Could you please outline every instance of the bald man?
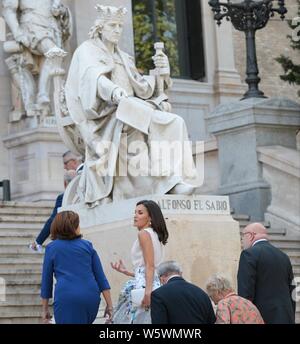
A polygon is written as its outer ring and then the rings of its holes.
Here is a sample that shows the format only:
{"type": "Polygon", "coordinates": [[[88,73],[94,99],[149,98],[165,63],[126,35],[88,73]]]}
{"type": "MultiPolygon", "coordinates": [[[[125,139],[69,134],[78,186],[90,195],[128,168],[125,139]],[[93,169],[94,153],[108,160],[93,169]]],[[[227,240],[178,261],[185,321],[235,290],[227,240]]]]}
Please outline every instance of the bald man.
{"type": "Polygon", "coordinates": [[[292,266],[289,257],[279,249],[270,244],[268,240],[267,231],[265,227],[259,223],[253,223],[244,228],[242,235],[243,249],[240,257],[238,273],[238,294],[254,303],[260,312],[264,320],[268,324],[295,324],[295,302],[292,297],[293,287],[293,275],[292,266]]]}

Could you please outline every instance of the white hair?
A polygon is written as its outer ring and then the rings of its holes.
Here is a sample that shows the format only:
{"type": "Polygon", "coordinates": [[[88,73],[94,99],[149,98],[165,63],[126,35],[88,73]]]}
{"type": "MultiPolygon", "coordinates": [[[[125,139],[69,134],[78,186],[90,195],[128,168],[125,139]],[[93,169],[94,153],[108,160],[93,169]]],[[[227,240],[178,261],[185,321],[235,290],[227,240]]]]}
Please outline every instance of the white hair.
{"type": "Polygon", "coordinates": [[[172,260],[173,261],[167,261],[162,263],[158,266],[157,271],[159,277],[164,276],[162,275],[167,276],[171,274],[181,274],[182,272],[182,270],[180,266],[177,262],[172,260]]]}
{"type": "Polygon", "coordinates": [[[227,291],[232,291],[233,289],[229,280],[223,276],[219,274],[214,274],[214,275],[210,277],[206,284],[206,290],[208,294],[210,296],[216,292],[222,292],[220,293],[227,291]]]}

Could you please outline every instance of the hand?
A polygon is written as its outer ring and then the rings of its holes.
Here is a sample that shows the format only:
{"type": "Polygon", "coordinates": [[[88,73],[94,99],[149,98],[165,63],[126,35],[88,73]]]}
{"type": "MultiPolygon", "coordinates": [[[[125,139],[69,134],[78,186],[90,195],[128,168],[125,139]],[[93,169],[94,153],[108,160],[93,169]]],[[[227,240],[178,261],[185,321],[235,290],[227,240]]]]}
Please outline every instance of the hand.
{"type": "Polygon", "coordinates": [[[142,307],[144,307],[146,311],[148,311],[150,307],[151,301],[151,293],[146,293],[146,291],[143,299],[142,302],[142,307]]]}
{"type": "Polygon", "coordinates": [[[112,102],[115,104],[119,104],[122,98],[127,98],[128,96],[125,90],[119,87],[115,88],[112,94],[112,102]]]}
{"type": "Polygon", "coordinates": [[[29,47],[30,45],[30,41],[26,34],[21,30],[18,30],[18,31],[15,36],[15,40],[19,43],[20,43],[26,47],[29,47]]]}
{"type": "Polygon", "coordinates": [[[152,57],[154,64],[157,69],[166,69],[167,71],[167,72],[163,74],[170,74],[170,67],[168,57],[162,52],[159,53],[152,57]]]}
{"type": "Polygon", "coordinates": [[[128,274],[128,272],[122,260],[120,258],[119,262],[111,263],[111,267],[115,270],[126,275],[128,274]]]}
{"type": "Polygon", "coordinates": [[[51,316],[49,310],[43,310],[42,316],[42,320],[44,324],[49,324],[51,319],[51,316]]]}
{"type": "Polygon", "coordinates": [[[110,305],[106,305],[106,306],[103,317],[106,318],[107,318],[105,322],[107,324],[111,323],[112,319],[113,311],[113,307],[110,305]]]}

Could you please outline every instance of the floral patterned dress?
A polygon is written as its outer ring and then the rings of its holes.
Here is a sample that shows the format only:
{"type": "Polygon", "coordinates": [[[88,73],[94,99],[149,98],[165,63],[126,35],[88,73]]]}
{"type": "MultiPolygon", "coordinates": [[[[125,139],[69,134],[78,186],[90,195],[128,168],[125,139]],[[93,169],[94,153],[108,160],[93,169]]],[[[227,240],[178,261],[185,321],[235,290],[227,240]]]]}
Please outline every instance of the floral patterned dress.
{"type": "MultiPolygon", "coordinates": [[[[131,254],[135,277],[127,281],[123,286],[120,293],[118,303],[115,309],[113,317],[113,323],[118,324],[151,324],[151,310],[146,311],[143,307],[139,306],[139,307],[134,306],[131,299],[131,291],[134,289],[146,288],[145,273],[145,266],[142,251],[137,238],[132,248],[131,254]]],[[[157,234],[152,228],[146,228],[145,230],[150,234],[152,241],[154,252],[154,260],[155,266],[156,268],[163,259],[163,245],[159,241],[157,234]]],[[[161,286],[157,273],[155,271],[153,281],[152,290],[154,290],[161,286]]]]}
{"type": "Polygon", "coordinates": [[[254,304],[250,301],[233,293],[230,293],[224,298],[218,302],[216,313],[216,324],[264,324],[264,321],[259,311],[254,304]]]}

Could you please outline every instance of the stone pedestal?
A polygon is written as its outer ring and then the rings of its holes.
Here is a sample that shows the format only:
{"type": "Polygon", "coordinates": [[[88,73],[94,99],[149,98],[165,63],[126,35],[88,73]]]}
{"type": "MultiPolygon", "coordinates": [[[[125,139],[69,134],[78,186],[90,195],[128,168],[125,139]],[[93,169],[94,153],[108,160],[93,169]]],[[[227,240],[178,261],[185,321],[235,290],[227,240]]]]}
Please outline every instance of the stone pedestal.
{"type": "Polygon", "coordinates": [[[29,128],[16,132],[10,134],[3,139],[4,144],[8,151],[11,187],[12,199],[20,201],[32,201],[53,200],[64,190],[63,181],[63,169],[62,154],[66,151],[66,147],[62,142],[57,130],[54,118],[48,117],[42,127],[29,128]]]}
{"type": "MultiPolygon", "coordinates": [[[[176,260],[182,265],[184,277],[204,289],[206,280],[214,273],[221,272],[228,276],[234,284],[236,280],[236,272],[241,248],[238,222],[234,221],[231,216],[228,196],[190,196],[166,195],[164,196],[146,196],[142,199],[153,199],[159,203],[166,220],[169,233],[169,239],[165,249],[165,260],[176,260]]],[[[81,204],[67,208],[78,213],[80,217],[80,225],[84,238],[91,241],[100,256],[106,275],[111,285],[113,298],[115,304],[122,284],[129,278],[111,269],[110,263],[122,259],[128,268],[131,267],[130,251],[133,243],[137,237],[137,229],[133,227],[133,217],[135,206],[139,198],[101,206],[89,210],[81,204]]]]}
{"type": "Polygon", "coordinates": [[[280,146],[258,147],[258,158],[263,167],[263,177],[271,186],[272,201],[265,214],[265,220],[269,221],[272,228],[284,228],[289,233],[300,233],[300,156],[299,151],[280,146]]]}
{"type": "Polygon", "coordinates": [[[257,159],[257,147],[261,146],[278,145],[296,149],[296,132],[300,125],[300,107],[297,103],[284,99],[265,99],[253,98],[218,106],[210,115],[207,119],[208,130],[217,137],[219,152],[220,178],[220,186],[218,193],[230,196],[231,205],[237,213],[250,215],[252,220],[263,220],[265,211],[270,203],[270,185],[263,179],[261,163],[257,159]]]}

